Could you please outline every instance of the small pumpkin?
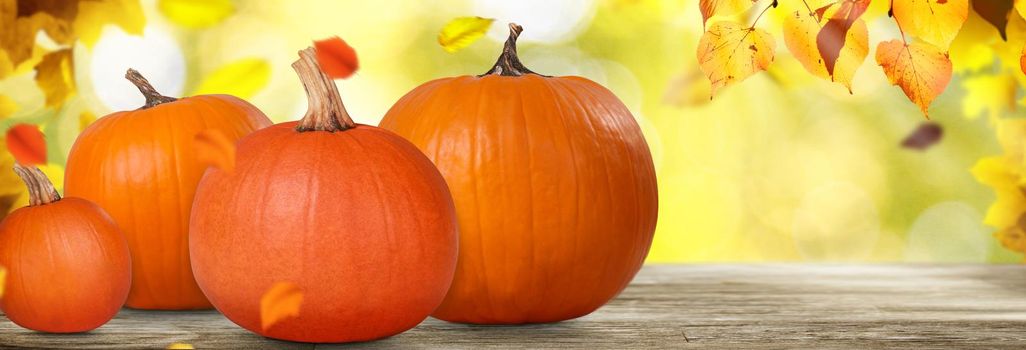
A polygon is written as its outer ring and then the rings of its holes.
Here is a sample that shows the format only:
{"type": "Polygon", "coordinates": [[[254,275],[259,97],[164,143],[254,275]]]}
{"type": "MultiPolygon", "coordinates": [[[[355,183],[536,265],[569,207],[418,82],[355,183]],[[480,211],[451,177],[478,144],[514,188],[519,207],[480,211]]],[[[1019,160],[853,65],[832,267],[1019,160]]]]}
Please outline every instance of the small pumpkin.
{"type": "Polygon", "coordinates": [[[38,331],[57,333],[83,332],[97,328],[113,318],[126,300],[131,282],[131,262],[126,240],[112,219],[97,205],[86,200],[73,197],[61,198],[50,181],[38,168],[15,164],[15,170],[28,186],[30,204],[11,213],[0,224],[0,264],[6,268],[9,274],[0,304],[7,318],[19,326],[38,331]]]}
{"type": "Polygon", "coordinates": [[[192,214],[190,244],[192,263],[198,283],[215,307],[233,322],[253,332],[271,338],[307,342],[347,342],[371,340],[394,335],[417,325],[437,307],[448,289],[456,263],[457,241],[455,209],[441,174],[414,145],[387,130],[352,122],[332,80],[320,70],[313,47],[300,52],[300,60],[293,64],[309,96],[309,110],[299,122],[282,123],[255,132],[238,141],[233,171],[211,168],[200,182],[192,214]],[[287,317],[265,327],[261,307],[263,296],[277,285],[287,285],[303,297],[297,316],[287,317]]]}
{"type": "Polygon", "coordinates": [[[255,130],[271,124],[270,120],[255,107],[236,97],[225,95],[201,95],[177,99],[161,95],[135,70],[129,69],[126,78],[138,87],[146,99],[146,104],[137,110],[116,112],[99,119],[82,132],[70,151],[66,167],[65,190],[68,195],[91,200],[105,209],[126,234],[133,260],[133,284],[126,306],[141,309],[202,309],[211,307],[194,280],[188,257],[188,222],[195,189],[206,167],[193,151],[195,135],[207,129],[219,130],[233,141],[255,130]]]}
{"type": "Polygon", "coordinates": [[[552,322],[583,316],[597,309],[620,292],[636,274],[649,250],[657,219],[657,187],[652,157],[637,122],[621,101],[611,91],[583,77],[545,77],[526,68],[516,55],[516,41],[523,28],[511,23],[509,37],[496,64],[484,75],[444,78],[425,83],[402,97],[388,112],[379,125],[407,138],[428,155],[443,174],[455,199],[460,229],[460,247],[457,271],[448,295],[433,316],[447,321],[493,324],[552,322]]]}

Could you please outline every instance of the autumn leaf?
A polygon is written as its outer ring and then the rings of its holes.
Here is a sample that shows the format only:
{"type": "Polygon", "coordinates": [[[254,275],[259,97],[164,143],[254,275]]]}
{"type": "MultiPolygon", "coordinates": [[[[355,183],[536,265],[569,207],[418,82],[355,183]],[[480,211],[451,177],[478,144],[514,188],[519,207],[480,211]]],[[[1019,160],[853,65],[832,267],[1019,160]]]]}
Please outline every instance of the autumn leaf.
{"type": "Polygon", "coordinates": [[[221,22],[235,12],[235,7],[231,0],[159,0],[158,5],[160,12],[172,22],[180,26],[194,29],[211,27],[221,22]]]}
{"type": "Polygon", "coordinates": [[[1013,9],[1013,0],[985,0],[983,1],[977,0],[972,2],[973,10],[997,29],[1002,39],[1007,41],[1006,29],[1008,21],[1013,9]]]}
{"type": "Polygon", "coordinates": [[[968,17],[968,0],[893,0],[892,5],[893,16],[904,33],[911,35],[936,46],[946,51],[968,17]]]}
{"type": "Polygon", "coordinates": [[[168,345],[166,349],[171,350],[184,350],[195,349],[191,344],[183,343],[173,343],[168,345]]]}
{"type": "Polygon", "coordinates": [[[71,96],[75,94],[76,90],[72,52],[71,48],[54,51],[44,55],[42,59],[35,67],[36,72],[35,81],[39,87],[44,93],[47,107],[55,108],[59,107],[71,96]]]}
{"type": "Polygon", "coordinates": [[[784,41],[789,50],[808,72],[816,76],[843,84],[850,92],[855,73],[862,64],[868,54],[868,33],[865,23],[862,19],[855,20],[847,31],[843,46],[839,52],[834,65],[833,73],[828,72],[825,62],[822,57],[818,47],[820,25],[814,15],[801,11],[797,11],[784,19],[783,28],[784,41]]]}
{"type": "Polygon", "coordinates": [[[234,171],[235,165],[236,145],[224,133],[216,129],[207,129],[197,134],[195,138],[195,147],[198,161],[209,166],[213,166],[229,173],[234,171]]]}
{"type": "Polygon", "coordinates": [[[358,68],[358,59],[355,50],[343,40],[337,36],[329,39],[314,42],[317,60],[322,70],[329,76],[336,79],[343,79],[352,75],[358,68]]]}
{"type": "Polygon", "coordinates": [[[288,282],[277,282],[261,297],[261,319],[262,329],[265,331],[284,318],[298,316],[303,299],[303,294],[299,287],[292,283],[288,282]]]}
{"type": "Polygon", "coordinates": [[[455,52],[468,46],[479,39],[486,33],[495,20],[491,18],[473,17],[458,17],[448,22],[442,29],[438,36],[437,40],[444,50],[450,53],[455,52]]]}
{"type": "Polygon", "coordinates": [[[834,68],[842,49],[845,45],[849,30],[869,6],[869,0],[841,0],[833,4],[823,7],[816,11],[820,15],[820,19],[827,18],[826,22],[816,36],[817,48],[824,61],[827,72],[832,76],[834,72],[834,68]]]}
{"type": "Polygon", "coordinates": [[[699,3],[700,10],[703,16],[703,25],[708,22],[708,19],[715,15],[733,15],[739,13],[748,9],[755,4],[759,0],[700,0],[699,3]]]}
{"type": "Polygon", "coordinates": [[[45,139],[43,134],[36,125],[28,124],[18,124],[9,128],[6,133],[6,145],[8,150],[14,157],[17,162],[27,166],[34,165],[40,165],[46,163],[47,152],[45,139]]]}
{"type": "Polygon", "coordinates": [[[115,24],[128,34],[137,35],[142,35],[145,23],[145,17],[141,6],[138,0],[78,0],[79,6],[79,13],[75,20],[73,25],[75,36],[88,47],[92,47],[99,39],[103,29],[108,24],[115,24]]]}
{"type": "Polygon", "coordinates": [[[249,98],[265,87],[270,80],[271,69],[269,64],[266,60],[258,58],[245,58],[222,66],[205,77],[191,95],[214,94],[228,94],[243,98],[249,98]]]}
{"type": "Polygon", "coordinates": [[[876,59],[891,83],[900,87],[908,98],[919,106],[922,112],[928,117],[928,108],[930,104],[939,94],[943,92],[951,79],[952,71],[952,63],[946,54],[936,47],[928,43],[918,42],[909,44],[897,39],[880,43],[877,48],[876,59]]]}
{"type": "Polygon", "coordinates": [[[943,136],[943,129],[939,124],[932,122],[923,122],[905,138],[901,144],[904,148],[923,151],[931,147],[940,141],[943,136]]]}
{"type": "Polygon", "coordinates": [[[97,119],[95,115],[91,112],[87,111],[82,111],[79,116],[79,132],[83,131],[97,119]]]}
{"type": "Polygon", "coordinates": [[[6,118],[12,115],[18,111],[19,107],[17,103],[12,99],[5,95],[0,95],[0,119],[6,118]]]}
{"type": "Polygon", "coordinates": [[[1026,18],[1026,0],[1015,0],[1013,5],[1015,9],[1016,9],[1020,16],[1026,18]]]}
{"type": "Polygon", "coordinates": [[[745,79],[755,73],[766,69],[774,58],[775,42],[769,33],[761,29],[743,26],[734,22],[722,21],[713,24],[710,29],[703,34],[698,45],[698,60],[702,70],[711,82],[711,95],[715,95],[718,89],[745,79]]]}

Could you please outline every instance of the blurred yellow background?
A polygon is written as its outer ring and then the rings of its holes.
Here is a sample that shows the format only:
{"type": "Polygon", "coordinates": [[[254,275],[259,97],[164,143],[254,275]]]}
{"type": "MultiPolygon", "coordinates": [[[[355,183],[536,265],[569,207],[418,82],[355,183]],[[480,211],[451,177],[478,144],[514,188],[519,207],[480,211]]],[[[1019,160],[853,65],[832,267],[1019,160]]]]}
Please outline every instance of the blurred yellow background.
{"type": "MultiPolygon", "coordinates": [[[[1023,116],[1021,91],[1026,79],[1018,69],[1018,54],[1026,40],[1026,23],[1017,16],[1009,26],[1009,42],[1002,41],[994,28],[973,13],[950,49],[956,76],[930,109],[931,119],[944,127],[943,141],[923,152],[900,147],[901,140],[925,120],[919,110],[884,75],[873,59],[876,43],[900,36],[887,15],[887,1],[876,0],[865,17],[870,35],[870,54],[855,76],[852,95],[841,85],[811,76],[788,52],[780,35],[781,20],[800,2],[784,1],[758,24],[776,37],[778,55],[769,70],[723,90],[710,101],[708,81],[698,68],[695,51],[703,28],[697,0],[519,1],[481,0],[455,1],[155,1],[99,0],[79,3],[75,19],[65,28],[79,38],[65,41],[44,29],[35,34],[31,57],[15,65],[9,56],[0,56],[0,115],[3,129],[18,123],[39,124],[47,137],[47,172],[59,185],[66,156],[82,126],[110,112],[141,107],[144,98],[123,77],[128,66],[140,70],[164,95],[181,96],[203,93],[231,93],[249,100],[277,122],[300,118],[307,107],[304,92],[290,65],[312,40],[339,35],[358,51],[361,67],[354,77],[338,82],[347,107],[357,123],[376,124],[392,103],[415,86],[438,77],[483,73],[495,61],[506,35],[506,22],[517,22],[526,29],[519,39],[522,62],[532,70],[546,75],[581,75],[612,89],[633,112],[649,143],[656,163],[660,195],[659,225],[648,262],[725,261],[803,261],[1020,262],[1023,256],[1002,246],[983,220],[996,195],[970,171],[979,160],[1008,153],[997,135],[1002,126],[1023,116]],[[440,30],[452,17],[479,16],[497,19],[487,36],[455,54],[444,51],[435,40],[440,30]],[[57,82],[37,83],[37,69],[48,53],[70,48],[70,56],[43,66],[57,82]]],[[[16,209],[25,203],[23,186],[11,172],[0,171],[0,201],[16,209]]],[[[14,159],[3,151],[0,169],[9,169],[14,159]]],[[[16,22],[2,12],[5,32],[16,22]]],[[[743,22],[755,17],[751,11],[738,16],[743,22]]]]}

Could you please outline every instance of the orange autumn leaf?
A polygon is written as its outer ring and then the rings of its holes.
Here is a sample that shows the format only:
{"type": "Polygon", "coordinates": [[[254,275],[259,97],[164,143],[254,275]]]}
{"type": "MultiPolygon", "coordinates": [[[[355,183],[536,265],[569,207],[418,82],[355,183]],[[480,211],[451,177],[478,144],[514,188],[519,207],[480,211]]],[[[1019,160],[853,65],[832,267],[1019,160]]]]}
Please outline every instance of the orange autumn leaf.
{"type": "Polygon", "coordinates": [[[195,147],[197,154],[197,159],[203,164],[216,167],[222,170],[230,173],[234,171],[235,165],[236,146],[224,133],[216,129],[209,129],[199,132],[195,137],[195,147]]]}
{"type": "Polygon", "coordinates": [[[191,344],[185,343],[173,343],[169,345],[168,345],[166,349],[171,350],[184,350],[195,349],[191,344]]]}
{"type": "Polygon", "coordinates": [[[946,51],[968,17],[968,0],[893,0],[892,5],[893,16],[904,33],[911,35],[936,46],[946,51]]]}
{"type": "Polygon", "coordinates": [[[757,72],[765,70],[774,59],[775,41],[769,33],[761,29],[750,27],[744,27],[736,22],[722,21],[713,24],[710,29],[703,34],[698,45],[698,60],[702,70],[711,82],[711,94],[715,95],[718,89],[743,80],[757,72]]]}
{"type": "Polygon", "coordinates": [[[759,0],[700,0],[699,3],[700,10],[703,16],[703,26],[713,15],[733,15],[746,10],[759,0]]]}
{"type": "Polygon", "coordinates": [[[17,124],[8,129],[6,133],[6,145],[8,149],[18,163],[28,166],[45,164],[47,156],[46,142],[43,134],[36,125],[28,124],[17,124]]]}
{"type": "Polygon", "coordinates": [[[870,0],[840,0],[832,4],[823,7],[815,12],[820,15],[820,20],[827,18],[816,38],[817,48],[824,62],[827,71],[830,75],[834,74],[835,65],[846,42],[849,30],[867,9],[869,5],[870,0]]]}
{"type": "Polygon", "coordinates": [[[868,54],[868,32],[865,22],[860,19],[856,20],[847,31],[845,41],[838,54],[832,75],[828,70],[824,61],[818,49],[818,32],[820,28],[816,16],[802,11],[798,11],[784,18],[783,29],[784,41],[789,50],[808,72],[816,76],[842,84],[851,92],[851,88],[855,73],[862,64],[868,54]]]}
{"type": "Polygon", "coordinates": [[[909,44],[897,39],[880,43],[877,48],[876,59],[891,83],[900,87],[908,98],[919,106],[924,115],[928,117],[928,107],[935,98],[944,91],[952,76],[952,63],[946,54],[936,47],[928,43],[918,42],[909,44]]]}
{"type": "Polygon", "coordinates": [[[331,77],[337,79],[343,79],[352,75],[359,68],[357,55],[354,49],[339,37],[334,37],[328,39],[314,42],[317,60],[321,70],[331,77]]]}
{"type": "Polygon", "coordinates": [[[303,294],[299,287],[290,282],[277,282],[266,292],[261,299],[261,319],[262,329],[265,331],[276,323],[288,317],[298,316],[303,299],[303,294]]]}

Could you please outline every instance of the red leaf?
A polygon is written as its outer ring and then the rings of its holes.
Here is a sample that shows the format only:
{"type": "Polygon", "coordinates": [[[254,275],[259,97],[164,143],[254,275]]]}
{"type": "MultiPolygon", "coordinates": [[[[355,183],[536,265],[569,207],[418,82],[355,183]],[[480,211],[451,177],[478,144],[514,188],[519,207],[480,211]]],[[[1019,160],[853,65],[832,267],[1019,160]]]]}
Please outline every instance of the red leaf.
{"type": "Polygon", "coordinates": [[[343,79],[352,75],[359,67],[356,51],[343,40],[337,36],[329,39],[314,42],[318,63],[323,71],[330,77],[338,79],[343,79]]]}
{"type": "Polygon", "coordinates": [[[841,50],[844,46],[847,33],[856,20],[867,10],[870,0],[841,0],[833,4],[828,5],[816,10],[817,15],[821,17],[825,14],[828,8],[834,5],[839,5],[838,10],[834,14],[830,16],[827,22],[822,28],[817,36],[817,47],[824,61],[828,74],[833,75],[834,67],[839,56],[841,50]]]}
{"type": "Polygon", "coordinates": [[[43,134],[36,125],[28,124],[17,124],[8,129],[6,136],[6,146],[17,162],[23,165],[41,165],[46,163],[47,153],[45,139],[43,134]]]}

